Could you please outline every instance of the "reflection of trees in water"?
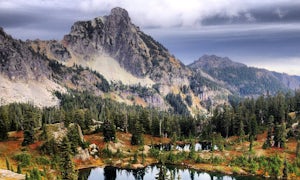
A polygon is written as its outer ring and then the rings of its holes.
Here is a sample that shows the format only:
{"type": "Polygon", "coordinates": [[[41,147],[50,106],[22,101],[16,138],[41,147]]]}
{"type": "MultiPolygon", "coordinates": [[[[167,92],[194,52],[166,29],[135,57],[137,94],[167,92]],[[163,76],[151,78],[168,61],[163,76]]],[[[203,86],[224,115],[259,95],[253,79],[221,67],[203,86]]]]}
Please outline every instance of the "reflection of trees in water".
{"type": "Polygon", "coordinates": [[[116,168],[111,166],[106,166],[104,169],[104,179],[107,180],[115,180],[117,175],[116,170],[116,168]]]}
{"type": "Polygon", "coordinates": [[[145,175],[145,169],[136,169],[138,170],[133,170],[133,173],[132,171],[134,178],[135,176],[135,180],[143,180],[143,179],[145,175]]]}
{"type": "Polygon", "coordinates": [[[159,168],[158,171],[159,171],[156,177],[154,177],[158,180],[165,180],[166,178],[166,167],[165,169],[164,165],[159,165],[158,168],[159,168]]]}
{"type": "Polygon", "coordinates": [[[87,180],[91,172],[91,169],[89,168],[87,169],[80,170],[78,176],[79,174],[78,179],[79,180],[87,180]]]}
{"type": "Polygon", "coordinates": [[[192,180],[196,179],[194,178],[195,174],[195,170],[192,169],[190,170],[189,171],[191,179],[192,180]]]}
{"type": "Polygon", "coordinates": [[[125,173],[128,178],[131,174],[134,176],[135,180],[143,180],[143,179],[145,175],[145,169],[128,170],[128,169],[126,170],[122,169],[118,169],[114,167],[110,166],[108,166],[104,168],[104,179],[107,180],[115,180],[117,176],[117,170],[119,175],[120,174],[125,173]]]}
{"type": "MultiPolygon", "coordinates": [[[[162,180],[169,180],[192,179],[197,179],[203,175],[200,174],[204,173],[196,170],[190,169],[188,169],[184,167],[168,165],[152,165],[154,166],[147,167],[144,169],[131,170],[127,169],[120,169],[110,166],[103,168],[104,172],[103,171],[104,179],[107,180],[116,180],[117,176],[120,178],[125,179],[133,176],[135,180],[143,180],[145,176],[150,174],[155,176],[155,179],[162,180]]],[[[215,173],[209,173],[208,175],[209,175],[211,180],[221,180],[225,179],[232,180],[259,180],[263,179],[255,176],[251,176],[249,177],[247,176],[237,177],[225,176],[221,174],[215,173]]],[[[85,169],[79,171],[79,176],[78,180],[86,180],[90,177],[91,169],[85,169]]],[[[98,177],[94,175],[92,180],[98,179],[99,176],[101,180],[102,175],[97,173],[98,177]]]]}

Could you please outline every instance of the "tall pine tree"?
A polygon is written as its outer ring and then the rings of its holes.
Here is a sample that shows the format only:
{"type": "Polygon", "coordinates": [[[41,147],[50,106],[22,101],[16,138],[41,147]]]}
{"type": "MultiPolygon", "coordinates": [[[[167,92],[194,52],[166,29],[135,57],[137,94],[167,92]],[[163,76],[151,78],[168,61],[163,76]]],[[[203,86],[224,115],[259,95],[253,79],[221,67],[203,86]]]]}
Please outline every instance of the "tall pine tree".
{"type": "Polygon", "coordinates": [[[271,115],[268,119],[268,127],[267,138],[263,146],[264,149],[269,148],[272,146],[272,142],[273,128],[274,116],[271,115]]]}
{"type": "Polygon", "coordinates": [[[105,120],[103,124],[103,131],[104,141],[106,142],[110,141],[114,141],[116,138],[116,132],[114,124],[109,120],[105,120]]]}
{"type": "Polygon", "coordinates": [[[136,120],[135,123],[135,125],[132,131],[132,135],[131,142],[132,145],[142,145],[143,143],[143,138],[142,133],[143,135],[143,130],[142,126],[138,120],[136,120]]]}
{"type": "Polygon", "coordinates": [[[34,127],[35,123],[34,122],[36,117],[34,116],[36,116],[32,109],[28,108],[25,113],[24,131],[23,133],[24,135],[24,139],[22,143],[22,146],[26,146],[34,143],[34,127]]]}
{"type": "Polygon", "coordinates": [[[60,156],[61,156],[60,159],[61,159],[60,163],[61,173],[62,179],[70,180],[74,180],[77,179],[77,175],[75,171],[74,165],[72,161],[71,154],[70,144],[68,138],[64,137],[60,146],[60,151],[61,149],[60,156]]]}
{"type": "Polygon", "coordinates": [[[0,141],[8,139],[8,132],[6,122],[5,124],[4,120],[0,119],[0,141]]]}

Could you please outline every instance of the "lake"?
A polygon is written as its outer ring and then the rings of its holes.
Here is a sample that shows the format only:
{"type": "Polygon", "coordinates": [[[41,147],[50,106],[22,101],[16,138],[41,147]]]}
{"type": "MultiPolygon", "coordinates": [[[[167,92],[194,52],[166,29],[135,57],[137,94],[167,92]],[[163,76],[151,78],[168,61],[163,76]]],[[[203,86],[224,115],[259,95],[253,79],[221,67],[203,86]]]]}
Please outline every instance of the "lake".
{"type": "Polygon", "coordinates": [[[152,165],[154,166],[149,166],[143,169],[132,170],[116,168],[111,166],[93,168],[85,169],[79,171],[79,180],[151,180],[159,178],[162,179],[174,179],[179,180],[177,179],[188,180],[246,180],[257,180],[264,179],[259,177],[253,176],[233,176],[215,173],[209,173],[198,171],[193,170],[176,166],[169,165],[165,166],[157,165],[152,165]]]}

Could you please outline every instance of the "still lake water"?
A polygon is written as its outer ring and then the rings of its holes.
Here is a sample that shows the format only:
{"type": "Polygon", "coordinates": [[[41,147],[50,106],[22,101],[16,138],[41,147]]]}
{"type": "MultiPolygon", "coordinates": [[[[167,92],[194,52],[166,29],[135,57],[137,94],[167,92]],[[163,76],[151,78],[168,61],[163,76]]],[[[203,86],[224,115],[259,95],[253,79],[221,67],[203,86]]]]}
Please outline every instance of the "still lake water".
{"type": "Polygon", "coordinates": [[[184,168],[179,168],[176,166],[166,166],[162,167],[159,165],[152,165],[154,166],[149,166],[143,169],[133,170],[121,169],[109,166],[102,168],[102,167],[86,169],[79,171],[79,176],[78,180],[154,180],[159,177],[165,176],[161,179],[166,179],[197,180],[253,180],[260,180],[263,178],[252,176],[231,176],[222,174],[214,173],[210,173],[202,172],[184,168]]]}

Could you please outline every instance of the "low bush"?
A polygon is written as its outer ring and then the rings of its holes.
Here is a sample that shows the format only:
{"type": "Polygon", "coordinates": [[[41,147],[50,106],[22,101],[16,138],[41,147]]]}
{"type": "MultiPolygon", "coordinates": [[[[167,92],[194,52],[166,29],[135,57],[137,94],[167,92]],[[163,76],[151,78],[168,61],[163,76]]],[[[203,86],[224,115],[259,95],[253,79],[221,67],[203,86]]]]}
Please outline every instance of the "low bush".
{"type": "Polygon", "coordinates": [[[28,167],[31,163],[31,156],[29,154],[25,153],[20,153],[22,154],[18,154],[14,156],[14,159],[19,162],[20,167],[25,168],[23,167],[28,167]]]}
{"type": "Polygon", "coordinates": [[[43,156],[39,157],[37,157],[36,160],[35,160],[37,164],[42,165],[47,165],[51,164],[51,161],[45,157],[43,156]]]}

